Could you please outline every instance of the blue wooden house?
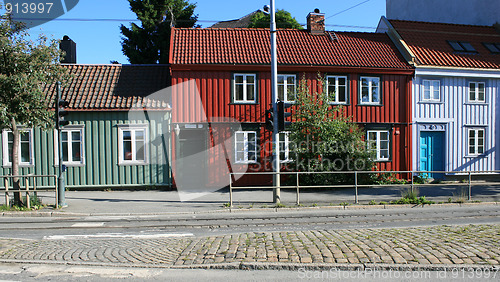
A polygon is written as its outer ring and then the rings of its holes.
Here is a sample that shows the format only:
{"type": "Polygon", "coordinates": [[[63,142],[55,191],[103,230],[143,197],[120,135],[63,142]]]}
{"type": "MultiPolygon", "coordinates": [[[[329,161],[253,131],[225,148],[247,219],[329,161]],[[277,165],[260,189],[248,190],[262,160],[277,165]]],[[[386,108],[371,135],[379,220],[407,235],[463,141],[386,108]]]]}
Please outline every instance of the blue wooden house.
{"type": "MultiPolygon", "coordinates": [[[[413,80],[412,103],[413,131],[413,170],[425,171],[479,172],[500,170],[500,34],[498,29],[492,26],[481,26],[390,20],[383,17],[379,23],[378,32],[387,32],[400,51],[408,61],[415,66],[415,75],[413,80]]],[[[432,174],[432,178],[443,176],[438,174],[432,174]]]]}

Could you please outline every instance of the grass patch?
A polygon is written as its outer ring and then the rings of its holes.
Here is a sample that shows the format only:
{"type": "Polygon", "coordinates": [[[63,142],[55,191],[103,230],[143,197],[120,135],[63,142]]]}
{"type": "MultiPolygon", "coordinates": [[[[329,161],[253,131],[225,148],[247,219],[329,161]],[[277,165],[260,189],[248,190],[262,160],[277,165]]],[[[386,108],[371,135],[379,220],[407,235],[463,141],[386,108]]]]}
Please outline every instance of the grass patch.
{"type": "Polygon", "coordinates": [[[402,198],[398,200],[392,201],[389,203],[394,204],[408,204],[423,205],[427,204],[428,205],[436,203],[433,201],[427,200],[425,196],[420,196],[419,198],[419,190],[415,188],[413,189],[407,189],[403,191],[402,192],[402,198]]]}
{"type": "MultiPolygon", "coordinates": [[[[11,199],[10,204],[10,206],[5,205],[1,205],[0,207],[0,211],[28,211],[37,210],[41,209],[47,205],[42,204],[42,199],[38,197],[34,194],[35,195],[30,195],[30,209],[26,206],[22,206],[14,205],[14,199],[11,199]]],[[[25,195],[22,199],[23,204],[27,202],[25,195]]]]}
{"type": "Polygon", "coordinates": [[[458,192],[459,193],[453,193],[453,197],[455,198],[454,202],[457,203],[465,203],[468,199],[468,188],[461,187],[458,192]]]}

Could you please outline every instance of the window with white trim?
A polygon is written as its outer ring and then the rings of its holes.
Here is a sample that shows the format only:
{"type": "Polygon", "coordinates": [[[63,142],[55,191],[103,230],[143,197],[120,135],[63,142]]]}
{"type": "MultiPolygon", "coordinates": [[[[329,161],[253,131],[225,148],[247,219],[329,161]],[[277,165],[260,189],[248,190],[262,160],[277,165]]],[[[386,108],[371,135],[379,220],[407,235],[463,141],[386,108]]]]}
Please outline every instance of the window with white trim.
{"type": "MultiPolygon", "coordinates": [[[[18,155],[19,166],[23,167],[30,166],[34,166],[33,153],[33,129],[19,129],[20,134],[19,138],[18,155]]],[[[13,133],[9,130],[5,130],[2,132],[3,148],[3,166],[7,167],[11,167],[12,165],[14,137],[13,133]]]]}
{"type": "Polygon", "coordinates": [[[360,77],[360,104],[374,104],[376,105],[381,104],[380,89],[380,78],[378,77],[360,77]]]}
{"type": "Polygon", "coordinates": [[[289,132],[280,132],[279,135],[280,155],[280,162],[283,163],[290,162],[293,160],[291,154],[292,150],[291,145],[289,139],[289,132]]]}
{"type": "Polygon", "coordinates": [[[233,103],[256,103],[256,74],[234,74],[233,81],[233,103]]]}
{"type": "Polygon", "coordinates": [[[485,101],[485,83],[483,82],[470,82],[469,85],[469,102],[484,103],[485,101]]]}
{"type": "Polygon", "coordinates": [[[422,100],[425,101],[438,102],[441,100],[440,95],[440,81],[438,80],[423,80],[422,96],[422,100]]]}
{"type": "Polygon", "coordinates": [[[367,133],[367,138],[368,150],[373,151],[375,156],[375,161],[388,161],[390,158],[390,132],[386,130],[368,130],[367,133]]]}
{"type": "Polygon", "coordinates": [[[287,102],[291,102],[295,101],[296,89],[296,76],[294,75],[290,75],[278,74],[277,78],[278,94],[278,100],[281,101],[287,102]]]}
{"type": "Polygon", "coordinates": [[[256,131],[237,131],[235,134],[235,163],[253,163],[257,162],[257,135],[256,131]]]}
{"type": "Polygon", "coordinates": [[[469,147],[468,151],[469,155],[479,155],[484,154],[485,142],[485,129],[481,128],[471,128],[469,129],[468,130],[468,147],[469,147]]]}
{"type": "Polygon", "coordinates": [[[148,132],[147,125],[124,125],[118,127],[119,147],[119,164],[124,165],[142,165],[147,164],[148,148],[148,132]]]}
{"type": "Polygon", "coordinates": [[[330,75],[326,77],[326,84],[328,97],[328,101],[331,103],[342,104],[346,104],[348,95],[347,92],[347,77],[345,76],[330,76],[330,75]]]}
{"type": "MultiPolygon", "coordinates": [[[[84,125],[69,125],[71,126],[66,126],[61,130],[62,142],[63,164],[67,166],[77,166],[85,164],[84,137],[84,125]]],[[[59,155],[58,142],[56,142],[55,163],[57,166],[59,162],[59,155]]],[[[57,131],[54,131],[55,136],[54,140],[57,140],[58,136],[57,131]]]]}

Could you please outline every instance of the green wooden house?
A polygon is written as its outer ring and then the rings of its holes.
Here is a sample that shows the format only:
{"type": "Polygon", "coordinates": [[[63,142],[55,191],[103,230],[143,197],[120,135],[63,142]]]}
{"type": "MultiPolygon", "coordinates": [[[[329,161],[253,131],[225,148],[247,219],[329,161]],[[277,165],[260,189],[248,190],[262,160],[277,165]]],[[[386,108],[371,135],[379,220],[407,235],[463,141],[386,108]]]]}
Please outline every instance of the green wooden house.
{"type": "MultiPolygon", "coordinates": [[[[62,99],[69,102],[67,119],[71,122],[62,130],[63,163],[67,168],[65,175],[67,188],[108,188],[134,186],[164,187],[172,185],[171,170],[169,165],[171,142],[170,125],[171,109],[165,93],[170,83],[169,65],[89,65],[71,64],[66,66],[72,75],[72,80],[62,88],[62,99]]],[[[20,137],[20,165],[22,174],[55,175],[58,171],[58,158],[57,133],[53,130],[43,130],[39,128],[24,128],[25,133],[20,137]]],[[[1,175],[11,174],[12,134],[8,130],[2,130],[0,157],[2,161],[1,175]]],[[[54,102],[57,96],[55,86],[51,85],[45,89],[49,100],[54,102]]],[[[48,180],[39,180],[38,186],[54,185],[48,180]]]]}

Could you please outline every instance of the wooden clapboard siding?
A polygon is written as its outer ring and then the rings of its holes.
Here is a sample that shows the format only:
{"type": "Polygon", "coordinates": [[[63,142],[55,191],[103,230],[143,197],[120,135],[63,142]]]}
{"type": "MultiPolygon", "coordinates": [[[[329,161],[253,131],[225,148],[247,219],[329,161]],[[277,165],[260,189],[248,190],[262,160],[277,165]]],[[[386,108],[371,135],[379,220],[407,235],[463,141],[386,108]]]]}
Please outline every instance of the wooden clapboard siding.
{"type": "MultiPolygon", "coordinates": [[[[192,66],[189,71],[179,70],[172,73],[173,94],[172,99],[173,124],[197,123],[203,121],[214,121],[221,117],[233,119],[242,123],[250,123],[262,128],[258,131],[260,147],[267,143],[270,147],[271,133],[262,126],[265,121],[265,110],[270,107],[271,99],[271,81],[270,72],[259,67],[251,68],[244,68],[237,66],[231,67],[231,71],[203,69],[192,66]],[[257,104],[237,104],[231,103],[232,88],[232,73],[255,73],[257,77],[257,104]]],[[[346,75],[348,79],[349,103],[345,106],[345,114],[362,127],[367,124],[385,124],[391,128],[391,160],[386,162],[377,162],[377,169],[405,171],[411,169],[411,109],[410,105],[411,81],[410,72],[390,72],[376,71],[360,68],[346,73],[344,69],[333,67],[324,67],[322,74],[346,75]],[[360,76],[375,76],[380,77],[381,85],[382,105],[373,106],[359,104],[360,96],[359,90],[360,76]]],[[[323,91],[317,84],[318,71],[299,71],[299,68],[282,67],[279,73],[296,74],[297,83],[304,78],[311,91],[323,91]]],[[[271,149],[260,151],[261,171],[271,167],[263,160],[270,160],[271,149]]],[[[234,169],[238,171],[237,165],[234,169]]]]}
{"type": "Polygon", "coordinates": [[[435,69],[435,75],[428,71],[423,75],[417,75],[414,81],[413,92],[413,111],[416,124],[414,128],[413,153],[414,162],[413,166],[417,171],[419,167],[419,149],[420,145],[418,124],[446,124],[445,142],[446,158],[445,166],[447,171],[473,171],[500,170],[500,163],[498,157],[500,151],[499,147],[500,117],[499,105],[500,73],[496,79],[490,75],[485,76],[478,70],[476,74],[469,72],[465,75],[458,69],[455,74],[435,69]],[[485,156],[474,157],[468,156],[467,128],[475,126],[485,126],[485,156]],[[441,103],[426,103],[421,101],[423,79],[439,80],[441,84],[441,103]],[[485,82],[486,103],[468,103],[469,89],[469,82],[485,82]]]}

